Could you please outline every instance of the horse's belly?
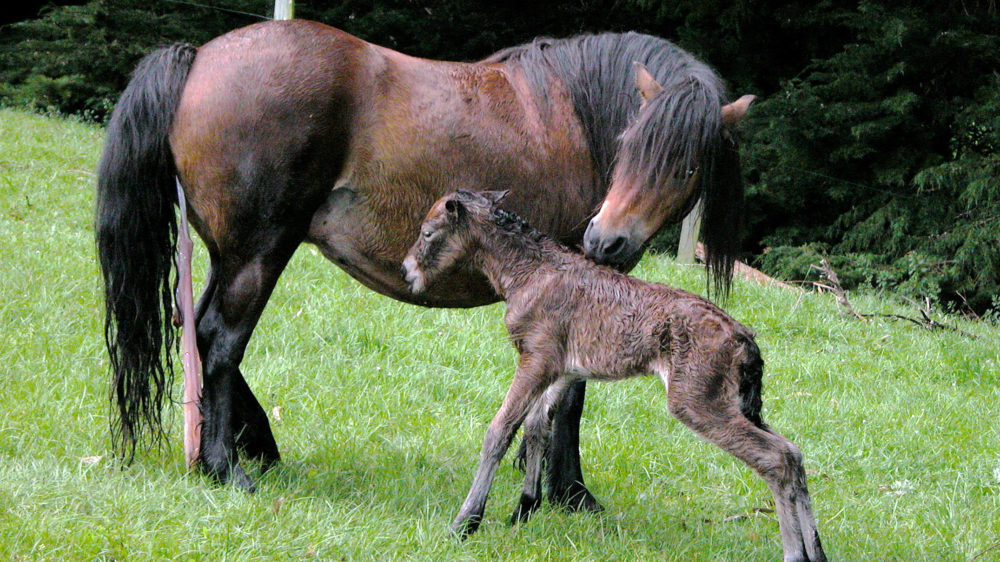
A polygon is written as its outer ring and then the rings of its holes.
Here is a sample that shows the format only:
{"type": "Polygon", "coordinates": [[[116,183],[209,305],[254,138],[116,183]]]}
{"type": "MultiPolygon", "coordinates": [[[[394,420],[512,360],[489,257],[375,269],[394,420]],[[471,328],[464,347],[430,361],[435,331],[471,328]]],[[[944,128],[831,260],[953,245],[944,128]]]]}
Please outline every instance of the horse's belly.
{"type": "MultiPolygon", "coordinates": [[[[358,191],[341,181],[314,214],[306,241],[316,245],[327,258],[365,286],[379,293],[404,302],[435,307],[470,307],[493,303],[499,299],[484,277],[477,273],[460,270],[435,282],[434,286],[418,297],[410,292],[401,272],[403,257],[410,241],[402,239],[401,235],[394,233],[389,217],[380,217],[372,211],[358,191]]],[[[401,227],[402,232],[416,231],[416,226],[412,229],[401,227]]]]}

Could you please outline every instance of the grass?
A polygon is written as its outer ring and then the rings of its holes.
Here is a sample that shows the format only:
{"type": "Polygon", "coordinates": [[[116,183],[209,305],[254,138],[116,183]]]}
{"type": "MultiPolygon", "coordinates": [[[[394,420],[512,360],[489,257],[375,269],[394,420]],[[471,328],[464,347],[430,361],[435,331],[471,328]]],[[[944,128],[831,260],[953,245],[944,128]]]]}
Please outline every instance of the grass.
{"type": "MultiPolygon", "coordinates": [[[[301,558],[456,559],[565,559],[772,560],[781,556],[775,515],[755,510],[772,504],[764,483],[737,461],[696,438],[666,413],[663,389],[653,378],[591,386],[584,418],[582,452],[589,486],[608,508],[603,514],[569,514],[546,507],[528,524],[513,529],[505,523],[519,492],[519,474],[504,461],[480,533],[460,544],[445,531],[470,483],[483,433],[511,378],[516,355],[506,341],[500,305],[469,310],[431,310],[405,305],[367,291],[308,247],[301,247],[280,282],[242,364],[250,384],[269,413],[284,461],[277,469],[257,477],[259,492],[250,496],[187,473],[181,460],[179,407],[173,407],[172,442],[123,469],[112,460],[107,433],[107,365],[102,337],[102,309],[92,233],[93,182],[102,129],[72,122],[0,110],[0,362],[0,559],[155,559],[228,560],[301,558]]],[[[1000,328],[955,318],[945,319],[977,338],[886,320],[863,322],[842,318],[828,295],[785,291],[737,281],[726,309],[757,331],[765,359],[765,418],[803,449],[823,542],[833,560],[995,560],[1000,558],[1000,328]]],[[[699,269],[677,266],[666,256],[647,256],[634,274],[701,292],[705,281],[699,269]]],[[[891,295],[852,296],[860,311],[908,313],[891,295]]]]}

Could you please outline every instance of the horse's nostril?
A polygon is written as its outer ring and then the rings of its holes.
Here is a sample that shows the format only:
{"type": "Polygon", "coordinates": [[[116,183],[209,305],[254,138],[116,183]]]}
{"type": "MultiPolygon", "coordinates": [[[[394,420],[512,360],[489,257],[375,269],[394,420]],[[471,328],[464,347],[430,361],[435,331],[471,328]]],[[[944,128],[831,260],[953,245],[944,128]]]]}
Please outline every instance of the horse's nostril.
{"type": "Polygon", "coordinates": [[[625,242],[625,237],[618,236],[604,246],[604,254],[607,256],[613,256],[620,252],[624,248],[625,242]]]}

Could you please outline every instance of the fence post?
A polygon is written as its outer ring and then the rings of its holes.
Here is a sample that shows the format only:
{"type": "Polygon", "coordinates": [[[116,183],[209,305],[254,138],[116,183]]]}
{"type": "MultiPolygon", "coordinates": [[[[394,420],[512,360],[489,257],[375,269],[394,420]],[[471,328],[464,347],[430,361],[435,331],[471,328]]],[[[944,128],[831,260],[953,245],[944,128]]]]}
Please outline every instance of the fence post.
{"type": "Polygon", "coordinates": [[[275,0],[274,17],[275,20],[289,20],[294,18],[294,0],[275,0]]]}
{"type": "Polygon", "coordinates": [[[681,264],[696,264],[695,251],[697,244],[701,223],[703,207],[703,201],[699,197],[699,200],[682,222],[681,232],[679,244],[677,252],[677,262],[681,264]]]}

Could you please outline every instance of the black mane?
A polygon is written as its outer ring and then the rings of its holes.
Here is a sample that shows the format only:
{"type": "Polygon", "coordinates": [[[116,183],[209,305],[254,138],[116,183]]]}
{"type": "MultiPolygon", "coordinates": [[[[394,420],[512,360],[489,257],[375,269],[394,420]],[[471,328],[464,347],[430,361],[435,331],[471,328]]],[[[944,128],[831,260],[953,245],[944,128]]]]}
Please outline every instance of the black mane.
{"type": "Polygon", "coordinates": [[[647,189],[656,189],[674,175],[699,169],[697,189],[705,202],[701,234],[706,250],[706,261],[713,276],[715,288],[727,294],[735,260],[740,249],[743,223],[743,188],[735,137],[723,134],[720,108],[729,101],[723,82],[710,67],[665,39],[632,32],[581,35],[565,39],[544,38],[497,52],[482,62],[501,63],[520,70],[543,111],[549,104],[548,94],[553,76],[565,85],[588,139],[591,155],[600,177],[609,187],[616,167],[645,180],[647,189]],[[642,100],[635,87],[634,62],[641,62],[664,88],[636,123],[642,100]]]}
{"type": "Polygon", "coordinates": [[[724,85],[712,69],[670,42],[653,36],[630,32],[622,34],[616,33],[586,34],[564,39],[539,38],[529,43],[499,51],[482,62],[489,63],[503,62],[521,69],[530,88],[543,107],[547,105],[551,76],[555,75],[568,89],[575,109],[587,134],[592,153],[602,178],[609,183],[620,144],[620,136],[634,118],[641,104],[641,99],[635,87],[633,62],[642,62],[666,90],[682,88],[694,81],[700,84],[718,100],[720,107],[726,100],[724,85]]]}

